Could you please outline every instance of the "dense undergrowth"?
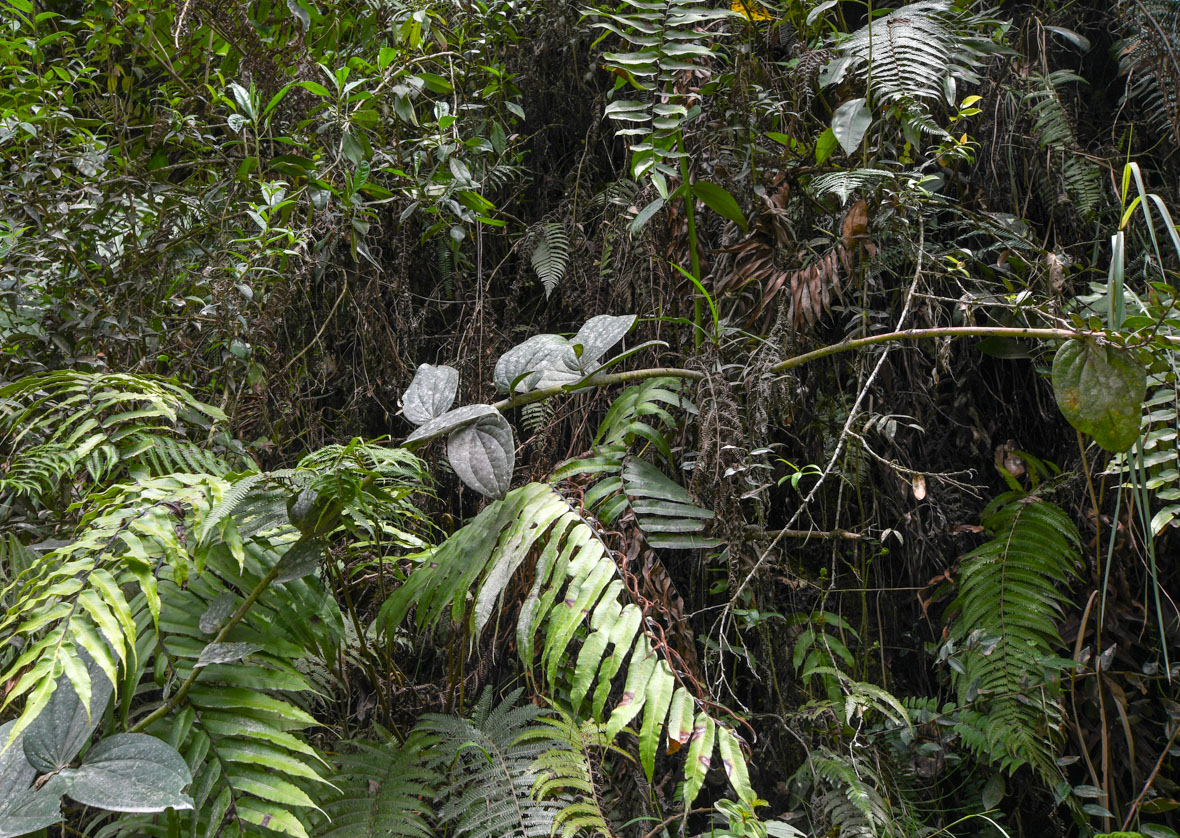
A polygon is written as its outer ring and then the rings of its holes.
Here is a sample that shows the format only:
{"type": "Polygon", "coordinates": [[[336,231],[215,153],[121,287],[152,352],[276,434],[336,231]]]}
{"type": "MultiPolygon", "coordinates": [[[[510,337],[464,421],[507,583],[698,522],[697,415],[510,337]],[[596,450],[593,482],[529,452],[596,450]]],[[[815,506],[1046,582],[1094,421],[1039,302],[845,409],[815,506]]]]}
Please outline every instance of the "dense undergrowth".
{"type": "Polygon", "coordinates": [[[1180,8],[1170,0],[967,2],[623,0],[581,5],[555,0],[0,0],[0,835],[797,836],[1174,835],[1180,799],[1180,614],[1174,601],[1180,494],[1177,283],[1180,8]]]}

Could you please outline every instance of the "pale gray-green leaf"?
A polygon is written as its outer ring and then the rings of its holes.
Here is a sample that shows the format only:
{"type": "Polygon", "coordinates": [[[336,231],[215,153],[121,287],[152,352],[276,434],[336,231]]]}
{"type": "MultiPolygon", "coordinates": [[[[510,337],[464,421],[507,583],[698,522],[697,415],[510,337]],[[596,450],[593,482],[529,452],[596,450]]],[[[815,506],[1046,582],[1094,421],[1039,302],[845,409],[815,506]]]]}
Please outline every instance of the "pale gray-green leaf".
{"type": "Polygon", "coordinates": [[[871,123],[871,115],[864,98],[856,98],[848,101],[839,106],[833,114],[831,126],[833,133],[847,155],[851,155],[855,153],[871,123]]]}
{"type": "Polygon", "coordinates": [[[279,569],[274,582],[279,584],[301,578],[315,571],[326,548],[326,543],[320,538],[296,542],[279,561],[279,569]]]}
{"type": "Polygon", "coordinates": [[[199,668],[213,664],[230,663],[240,660],[263,648],[260,644],[244,642],[222,642],[208,644],[202,651],[195,666],[199,668]]]}
{"type": "Polygon", "coordinates": [[[142,734],[118,734],[101,741],[91,750],[77,769],[68,769],[61,774],[67,785],[67,795],[77,802],[111,811],[128,812],[159,812],[169,808],[192,809],[193,801],[181,792],[192,780],[191,773],[183,758],[174,748],[154,737],[142,734]]]}
{"type": "Polygon", "coordinates": [[[493,378],[497,391],[506,392],[516,383],[516,392],[528,392],[540,386],[550,386],[572,382],[580,378],[578,356],[569,341],[557,335],[543,334],[534,336],[505,353],[498,361],[494,369],[493,378]]]}
{"type": "Polygon", "coordinates": [[[29,788],[36,775],[36,771],[25,757],[23,747],[24,731],[10,744],[9,735],[16,724],[15,720],[0,726],[0,801],[15,798],[17,794],[29,788]]]}
{"type": "Polygon", "coordinates": [[[592,318],[583,325],[571,342],[574,346],[581,345],[582,350],[579,360],[582,372],[589,372],[593,370],[596,363],[609,349],[626,335],[635,324],[637,317],[633,314],[621,316],[601,315],[592,318]]]}
{"type": "Polygon", "coordinates": [[[233,591],[222,591],[209,605],[200,617],[198,625],[201,631],[206,634],[215,634],[224,622],[233,612],[237,604],[238,597],[233,591]]]}
{"type": "Polygon", "coordinates": [[[452,433],[448,440],[448,458],[454,471],[467,486],[489,497],[502,498],[509,490],[515,459],[515,445],[512,431],[507,421],[497,413],[452,433]]]}
{"type": "Polygon", "coordinates": [[[459,373],[455,368],[445,365],[422,364],[418,368],[412,381],[402,398],[403,415],[414,425],[421,425],[444,414],[454,402],[458,390],[459,373]]]}
{"type": "Polygon", "coordinates": [[[60,769],[69,764],[88,741],[95,726],[100,722],[112,694],[112,684],[102,670],[85,651],[79,650],[91,681],[89,715],[68,678],[64,674],[57,679],[55,688],[47,705],[25,731],[22,744],[26,760],[39,772],[46,773],[60,769]]]}
{"type": "Polygon", "coordinates": [[[0,796],[0,838],[17,838],[60,822],[62,818],[60,807],[60,789],[62,784],[54,777],[46,786],[36,790],[29,789],[15,796],[0,796]]]}
{"type": "Polygon", "coordinates": [[[485,404],[476,404],[457,408],[427,422],[418,428],[405,440],[407,446],[420,444],[491,415],[499,415],[495,408],[485,404]]]}
{"type": "Polygon", "coordinates": [[[996,772],[988,781],[985,785],[982,791],[982,805],[985,810],[990,810],[996,808],[1006,794],[1006,786],[1004,776],[1001,772],[996,772]]]}

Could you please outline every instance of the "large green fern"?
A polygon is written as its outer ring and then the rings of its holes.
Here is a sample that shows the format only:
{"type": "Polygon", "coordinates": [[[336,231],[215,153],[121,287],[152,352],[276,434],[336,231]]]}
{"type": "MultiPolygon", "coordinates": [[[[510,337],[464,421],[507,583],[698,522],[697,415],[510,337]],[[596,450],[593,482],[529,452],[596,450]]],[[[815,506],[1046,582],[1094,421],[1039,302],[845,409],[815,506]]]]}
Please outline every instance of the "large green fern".
{"type": "Polygon", "coordinates": [[[195,399],[183,389],[162,379],[126,374],[59,371],[33,375],[0,388],[0,431],[7,431],[6,473],[0,479],[0,495],[11,492],[45,501],[63,480],[82,479],[84,492],[126,475],[125,468],[136,463],[146,452],[167,441],[155,455],[223,466],[223,459],[207,453],[185,436],[195,432],[208,435],[208,426],[225,418],[220,410],[195,399]]]}
{"type": "Polygon", "coordinates": [[[439,820],[455,838],[497,838],[510,835],[519,838],[550,838],[564,804],[558,799],[534,799],[531,792],[538,779],[533,767],[536,759],[554,743],[539,736],[522,736],[544,711],[529,702],[518,706],[519,690],[493,707],[491,691],[486,690],[467,718],[427,713],[415,727],[428,741],[427,759],[429,765],[446,776],[445,794],[438,809],[439,820]]]}
{"type": "Polygon", "coordinates": [[[324,818],[313,834],[320,838],[431,838],[434,834],[432,804],[442,785],[442,774],[426,762],[423,747],[427,743],[425,737],[416,733],[400,744],[392,740],[380,744],[361,741],[347,743],[333,760],[335,771],[329,778],[336,791],[328,795],[322,804],[324,818]]]}
{"type": "Polygon", "coordinates": [[[643,713],[639,734],[639,754],[646,773],[651,778],[658,744],[665,735],[671,752],[689,742],[684,800],[689,804],[699,792],[716,743],[722,750],[735,789],[744,797],[751,794],[744,772],[744,760],[731,730],[714,719],[703,700],[679,680],[656,641],[647,632],[639,605],[626,601],[625,585],[613,556],[597,530],[548,485],[533,483],[509,492],[435,549],[417,557],[418,566],[383,607],[378,620],[388,635],[415,609],[419,628],[435,627],[444,620],[463,625],[473,641],[504,608],[503,598],[516,574],[528,561],[532,579],[529,592],[521,606],[516,628],[517,651],[531,678],[538,654],[546,685],[567,694],[574,713],[590,695],[592,718],[605,720],[608,742],[643,713]],[[617,675],[622,683],[622,695],[606,717],[604,712],[617,675]],[[575,655],[575,638],[583,638],[575,655]]]}
{"type": "Polygon", "coordinates": [[[883,104],[900,104],[922,108],[933,102],[955,103],[957,83],[977,83],[984,61],[1002,47],[992,38],[1001,26],[986,15],[965,12],[949,0],[918,0],[872,21],[838,45],[838,54],[821,79],[826,84],[838,83],[850,72],[867,80],[874,98],[883,104]]]}
{"type": "Polygon", "coordinates": [[[615,98],[606,106],[605,115],[622,126],[616,133],[628,139],[632,153],[632,174],[637,179],[650,178],[664,187],[661,192],[666,194],[666,178],[680,175],[676,162],[685,153],[675,145],[679,132],[693,114],[687,93],[675,88],[676,74],[697,68],[695,62],[714,57],[717,53],[705,38],[714,38],[724,33],[715,31],[706,36],[702,27],[735,15],[729,9],[717,8],[701,0],[623,0],[613,8],[606,7],[586,11],[594,20],[594,26],[619,37],[630,51],[608,52],[602,57],[607,67],[618,73],[616,93],[635,98],[615,98]]]}
{"type": "MultiPolygon", "coordinates": [[[[1073,203],[1079,215],[1086,219],[1091,218],[1103,202],[1103,171],[1082,155],[1072,121],[1062,100],[1060,90],[1065,84],[1076,82],[1084,83],[1084,79],[1067,71],[1059,70],[1046,74],[1034,74],[1029,78],[1030,88],[1023,98],[1023,104],[1029,108],[1034,121],[1034,131],[1041,149],[1048,153],[1051,172],[1059,182],[1059,189],[1047,195],[1049,206],[1067,200],[1073,203]]],[[[1046,182],[1051,184],[1054,178],[1045,178],[1046,182]]]]}
{"type": "Polygon", "coordinates": [[[597,480],[584,494],[584,506],[608,527],[613,527],[624,513],[630,512],[649,545],[655,548],[701,548],[715,546],[720,542],[703,534],[715,513],[698,505],[687,490],[639,455],[651,449],[670,465],[673,461],[669,434],[678,424],[670,409],[694,414],[696,407],[680,394],[682,383],[676,379],[657,378],[628,388],[615,400],[602,421],[589,456],[574,459],[560,465],[550,478],[555,482],[581,475],[597,480]]]}
{"type": "MultiPolygon", "coordinates": [[[[190,835],[254,833],[260,828],[298,836],[306,834],[300,810],[312,810],[324,763],[301,731],[317,722],[310,712],[314,686],[306,673],[338,658],[344,620],[317,573],[329,535],[349,533],[374,547],[423,546],[415,532],[421,520],[409,497],[421,488],[422,464],[407,451],[354,442],[313,452],[293,470],[269,474],[247,473],[228,478],[210,474],[177,474],[114,486],[90,496],[78,532],[65,544],[39,555],[11,541],[4,550],[10,569],[0,590],[0,634],[22,643],[19,655],[2,657],[2,678],[11,685],[2,709],[24,702],[11,734],[16,735],[44,710],[55,688],[71,688],[84,698],[92,686],[85,668],[75,664],[85,652],[117,688],[119,730],[147,731],[179,748],[192,770],[194,811],[176,818],[190,835]]],[[[166,823],[125,815],[105,825],[102,835],[174,834],[166,823]]]]}
{"type": "Polygon", "coordinates": [[[546,222],[534,228],[529,238],[532,246],[531,263],[537,276],[541,281],[547,298],[564,277],[570,261],[570,239],[563,224],[556,222],[546,222]]]}
{"type": "Polygon", "coordinates": [[[979,725],[961,725],[959,731],[967,746],[1010,771],[1027,764],[1048,780],[1057,779],[1056,750],[1061,740],[1062,711],[1056,677],[1060,668],[1053,657],[1062,644],[1056,625],[1069,601],[1065,584],[1074,576],[1080,538],[1071,520],[1058,507],[1037,497],[1011,491],[994,499],[984,511],[982,522],[991,539],[963,557],[959,577],[958,613],[949,637],[963,652],[952,668],[961,706],[982,714],[979,725]]]}

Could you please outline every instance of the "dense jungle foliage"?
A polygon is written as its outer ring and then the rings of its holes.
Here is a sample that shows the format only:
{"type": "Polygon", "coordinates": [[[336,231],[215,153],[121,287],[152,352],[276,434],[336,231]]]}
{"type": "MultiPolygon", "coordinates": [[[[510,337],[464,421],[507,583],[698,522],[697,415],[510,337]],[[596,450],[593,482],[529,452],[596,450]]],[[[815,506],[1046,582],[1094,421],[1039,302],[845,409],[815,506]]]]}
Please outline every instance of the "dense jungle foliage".
{"type": "Polygon", "coordinates": [[[1180,2],[1172,0],[343,0],[0,0],[0,836],[402,836],[406,838],[1176,836],[1180,810],[1180,447],[1180,229],[1180,2]]]}

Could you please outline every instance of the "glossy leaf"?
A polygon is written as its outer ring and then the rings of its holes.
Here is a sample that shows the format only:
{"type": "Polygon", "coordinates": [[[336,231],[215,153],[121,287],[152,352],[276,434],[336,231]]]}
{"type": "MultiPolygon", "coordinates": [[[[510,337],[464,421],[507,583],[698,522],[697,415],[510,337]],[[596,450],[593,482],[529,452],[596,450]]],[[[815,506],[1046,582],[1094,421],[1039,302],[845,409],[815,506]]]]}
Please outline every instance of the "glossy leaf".
{"type": "Polygon", "coordinates": [[[715,212],[725,218],[737,224],[744,232],[748,230],[748,223],[736,200],[730,192],[715,184],[705,181],[699,181],[692,184],[693,194],[715,212]]]}
{"type": "Polygon", "coordinates": [[[853,155],[859,147],[872,121],[872,117],[864,98],[856,98],[848,101],[839,106],[833,114],[831,128],[833,134],[847,155],[853,155]]]}

